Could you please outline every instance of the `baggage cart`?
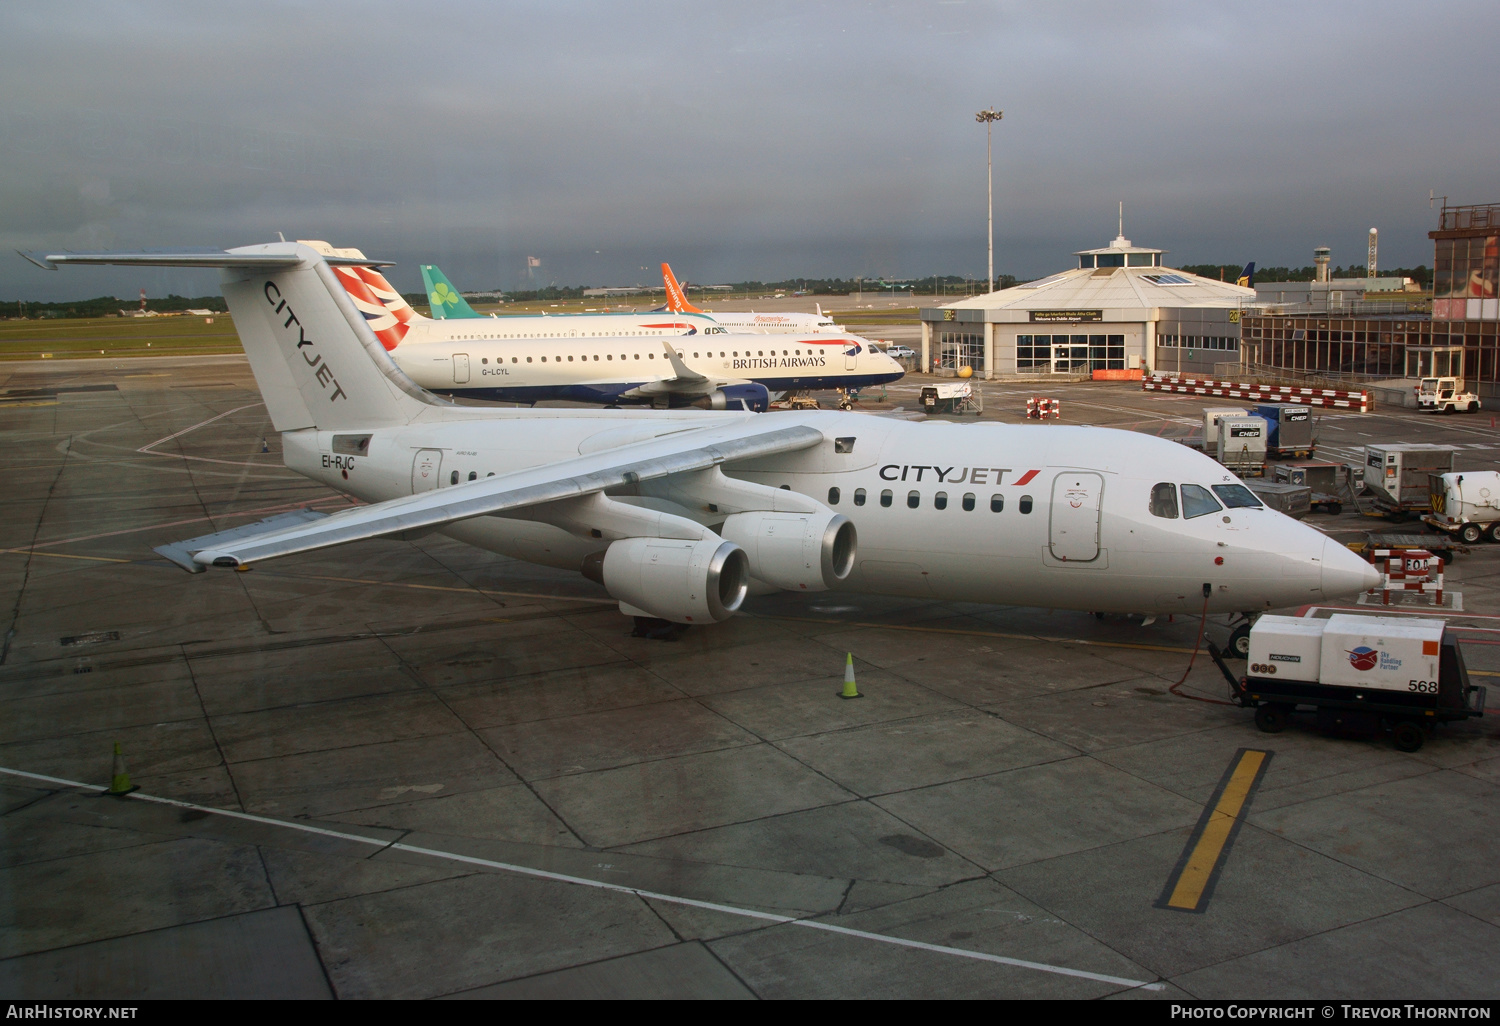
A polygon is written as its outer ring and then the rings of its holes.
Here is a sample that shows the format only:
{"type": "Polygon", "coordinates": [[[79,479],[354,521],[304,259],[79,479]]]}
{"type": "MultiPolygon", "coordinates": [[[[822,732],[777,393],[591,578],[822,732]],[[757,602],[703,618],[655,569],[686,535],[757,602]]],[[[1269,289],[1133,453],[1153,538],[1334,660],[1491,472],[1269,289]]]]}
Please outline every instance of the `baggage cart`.
{"type": "Polygon", "coordinates": [[[1247,479],[1244,484],[1267,506],[1299,520],[1310,512],[1312,492],[1307,486],[1261,479],[1247,479]]]}
{"type": "Polygon", "coordinates": [[[1401,514],[1431,512],[1431,476],[1449,474],[1453,468],[1453,446],[1397,443],[1366,446],[1365,488],[1373,496],[1377,508],[1383,512],[1401,514]]]}

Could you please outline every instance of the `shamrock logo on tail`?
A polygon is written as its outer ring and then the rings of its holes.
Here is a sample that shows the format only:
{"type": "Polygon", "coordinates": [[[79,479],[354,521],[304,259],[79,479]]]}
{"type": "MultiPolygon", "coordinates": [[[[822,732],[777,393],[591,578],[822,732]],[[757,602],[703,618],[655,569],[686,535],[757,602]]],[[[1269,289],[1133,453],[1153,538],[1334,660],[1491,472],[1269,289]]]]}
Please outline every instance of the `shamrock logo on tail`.
{"type": "Polygon", "coordinates": [[[429,297],[434,306],[456,306],[459,300],[458,294],[446,283],[437,283],[429,297]]]}

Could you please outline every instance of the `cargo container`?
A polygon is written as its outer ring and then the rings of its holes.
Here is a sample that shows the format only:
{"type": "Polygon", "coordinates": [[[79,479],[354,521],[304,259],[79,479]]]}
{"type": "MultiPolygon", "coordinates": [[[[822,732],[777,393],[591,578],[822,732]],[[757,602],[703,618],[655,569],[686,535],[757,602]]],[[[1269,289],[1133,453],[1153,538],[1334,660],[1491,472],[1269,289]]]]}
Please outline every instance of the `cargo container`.
{"type": "Polygon", "coordinates": [[[1500,471],[1471,471],[1462,473],[1449,473],[1432,476],[1430,490],[1431,513],[1421,519],[1430,525],[1457,536],[1467,543],[1474,544],[1486,537],[1493,541],[1500,541],[1500,471]]]}
{"type": "Polygon", "coordinates": [[[1281,403],[1270,403],[1253,406],[1249,412],[1266,420],[1269,426],[1267,449],[1269,453],[1279,456],[1294,456],[1304,458],[1312,454],[1314,447],[1311,408],[1307,406],[1281,403]]]}
{"type": "Polygon", "coordinates": [[[1245,407],[1215,407],[1203,409],[1203,430],[1202,435],[1204,452],[1213,455],[1216,451],[1218,432],[1218,420],[1224,416],[1246,416],[1248,411],[1245,407]]]}
{"type": "Polygon", "coordinates": [[[1246,485],[1266,506],[1297,519],[1304,517],[1310,512],[1312,492],[1307,486],[1290,484],[1285,482],[1275,482],[1263,479],[1246,480],[1246,485]]]}
{"type": "Polygon", "coordinates": [[[1377,505],[1388,511],[1413,512],[1426,512],[1431,510],[1431,477],[1452,472],[1453,450],[1452,446],[1397,443],[1366,446],[1365,488],[1373,495],[1377,505]]]}
{"type": "Polygon", "coordinates": [[[1349,476],[1347,465],[1329,462],[1308,461],[1268,464],[1267,475],[1280,483],[1309,486],[1312,493],[1310,507],[1313,511],[1321,511],[1336,515],[1340,513],[1346,492],[1352,497],[1353,492],[1348,483],[1349,476]]]}
{"type": "Polygon", "coordinates": [[[1216,456],[1219,462],[1242,477],[1263,475],[1265,467],[1267,422],[1260,417],[1247,415],[1231,416],[1219,416],[1216,456]]]}
{"type": "Polygon", "coordinates": [[[1371,734],[1389,730],[1398,749],[1416,752],[1434,725],[1483,715],[1487,690],[1470,684],[1459,645],[1443,620],[1337,614],[1325,620],[1268,615],[1259,618],[1249,632],[1247,676],[1237,678],[1229,669],[1217,647],[1210,646],[1211,655],[1229,681],[1233,699],[1241,706],[1254,708],[1257,727],[1268,733],[1281,732],[1302,707],[1313,709],[1320,729],[1371,734]]]}

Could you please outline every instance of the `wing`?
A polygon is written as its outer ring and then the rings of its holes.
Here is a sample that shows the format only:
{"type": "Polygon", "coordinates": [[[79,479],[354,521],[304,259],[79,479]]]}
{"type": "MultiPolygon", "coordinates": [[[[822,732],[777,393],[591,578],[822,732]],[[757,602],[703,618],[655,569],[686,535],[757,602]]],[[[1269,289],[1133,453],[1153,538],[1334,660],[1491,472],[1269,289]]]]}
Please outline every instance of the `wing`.
{"type": "Polygon", "coordinates": [[[543,503],[582,496],[611,487],[708,469],[719,464],[810,448],[825,440],[821,430],[802,425],[766,429],[759,417],[732,425],[688,431],[559,462],[339,512],[312,522],[234,537],[232,532],[193,539],[191,557],[196,564],[235,567],[254,561],[389,535],[434,528],[478,516],[504,513],[543,503]]]}

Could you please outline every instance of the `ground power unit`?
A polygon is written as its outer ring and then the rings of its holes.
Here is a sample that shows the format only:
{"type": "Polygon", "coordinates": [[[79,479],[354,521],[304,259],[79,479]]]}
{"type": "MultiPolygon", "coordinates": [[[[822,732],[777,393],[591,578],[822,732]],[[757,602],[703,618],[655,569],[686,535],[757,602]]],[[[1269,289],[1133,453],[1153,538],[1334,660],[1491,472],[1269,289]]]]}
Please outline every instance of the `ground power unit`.
{"type": "Polygon", "coordinates": [[[1235,678],[1214,649],[1210,650],[1229,681],[1236,704],[1255,709],[1255,722],[1262,731],[1274,733],[1284,730],[1298,710],[1313,709],[1318,728],[1332,732],[1371,735],[1389,731],[1398,750],[1416,751],[1436,724],[1483,715],[1486,688],[1471,686],[1458,643],[1443,620],[1337,614],[1325,619],[1264,615],[1251,629],[1246,676],[1235,678]]]}

